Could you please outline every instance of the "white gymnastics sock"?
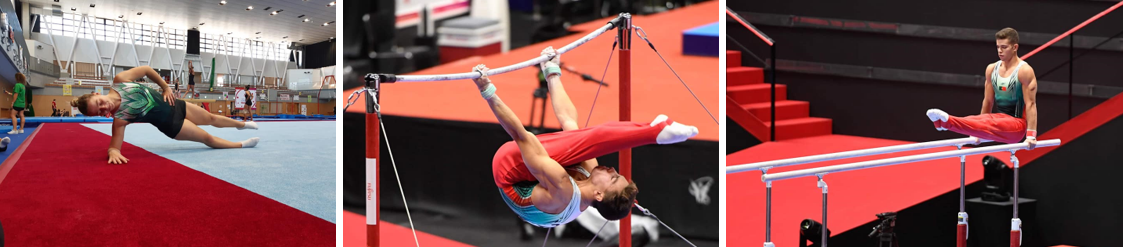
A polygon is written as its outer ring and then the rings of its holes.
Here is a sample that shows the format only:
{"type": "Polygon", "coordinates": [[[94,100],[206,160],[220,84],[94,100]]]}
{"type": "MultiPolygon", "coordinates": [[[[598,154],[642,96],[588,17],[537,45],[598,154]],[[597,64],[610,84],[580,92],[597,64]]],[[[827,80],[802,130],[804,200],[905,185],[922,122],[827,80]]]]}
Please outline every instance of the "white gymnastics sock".
{"type": "Polygon", "coordinates": [[[240,130],[247,129],[252,129],[257,130],[258,128],[257,124],[255,122],[249,121],[251,122],[245,122],[245,125],[242,127],[236,128],[240,130]]]}
{"type": "Polygon", "coordinates": [[[249,139],[248,139],[241,142],[242,144],[242,148],[251,148],[256,146],[260,139],[259,137],[254,137],[249,139]]]}

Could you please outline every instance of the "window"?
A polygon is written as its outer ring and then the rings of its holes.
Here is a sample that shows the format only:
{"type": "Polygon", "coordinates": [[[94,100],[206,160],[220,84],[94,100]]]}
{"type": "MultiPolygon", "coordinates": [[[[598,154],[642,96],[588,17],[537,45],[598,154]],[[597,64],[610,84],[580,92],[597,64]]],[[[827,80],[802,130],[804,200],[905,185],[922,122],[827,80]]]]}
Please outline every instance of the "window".
{"type": "MultiPolygon", "coordinates": [[[[140,45],[163,47],[182,50],[186,48],[187,30],[167,28],[151,25],[135,23],[129,23],[115,19],[87,16],[84,20],[82,15],[73,13],[63,13],[62,17],[50,15],[41,15],[43,33],[96,40],[127,43],[134,43],[140,45]]],[[[200,39],[200,48],[201,52],[213,53],[280,61],[287,61],[289,53],[293,50],[288,49],[286,41],[277,43],[228,37],[212,34],[202,33],[200,39]]]]}

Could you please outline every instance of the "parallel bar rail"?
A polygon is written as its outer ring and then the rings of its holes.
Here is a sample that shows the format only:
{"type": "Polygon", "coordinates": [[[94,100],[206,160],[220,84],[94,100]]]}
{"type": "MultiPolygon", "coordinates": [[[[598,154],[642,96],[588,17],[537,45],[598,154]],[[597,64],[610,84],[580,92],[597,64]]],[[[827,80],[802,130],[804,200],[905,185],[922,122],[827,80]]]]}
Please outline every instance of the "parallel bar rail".
{"type": "MultiPolygon", "coordinates": [[[[814,168],[793,171],[762,175],[762,181],[767,182],[810,176],[820,176],[831,173],[893,165],[939,159],[1006,151],[1015,151],[1025,149],[1029,146],[1025,143],[1015,143],[1013,144],[1008,144],[962,150],[957,150],[907,156],[885,159],[814,168]]],[[[1056,146],[1060,145],[1061,141],[1057,139],[1038,141],[1036,148],[1056,146]]]]}
{"type": "Polygon", "coordinates": [[[729,174],[755,170],[765,169],[818,162],[841,159],[883,154],[939,147],[952,146],[957,146],[969,144],[977,144],[990,141],[971,137],[965,138],[951,139],[943,140],[883,147],[816,155],[778,160],[730,166],[726,167],[726,173],[729,174]]]}

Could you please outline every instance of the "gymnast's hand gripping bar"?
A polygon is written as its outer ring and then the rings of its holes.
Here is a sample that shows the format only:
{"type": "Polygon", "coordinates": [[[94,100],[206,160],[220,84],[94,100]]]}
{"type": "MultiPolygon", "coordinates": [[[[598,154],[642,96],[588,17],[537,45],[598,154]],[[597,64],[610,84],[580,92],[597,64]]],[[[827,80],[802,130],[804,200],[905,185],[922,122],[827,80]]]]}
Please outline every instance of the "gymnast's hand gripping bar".
{"type": "MultiPolygon", "coordinates": [[[[464,73],[432,75],[404,75],[382,74],[370,74],[366,75],[367,80],[375,80],[381,83],[408,82],[435,81],[440,81],[470,79],[475,79],[481,77],[480,73],[474,72],[466,72],[464,73]]],[[[626,25],[631,22],[625,20],[630,19],[631,15],[627,13],[622,13],[608,23],[579,39],[556,50],[557,54],[563,54],[589,41],[606,32],[622,25],[626,25]]],[[[543,55],[516,64],[489,70],[488,74],[489,76],[501,74],[536,65],[546,61],[552,58],[551,56],[543,55]]]]}
{"type": "MultiPolygon", "coordinates": [[[[767,182],[809,176],[821,176],[829,173],[847,171],[900,164],[939,159],[1006,151],[1014,152],[1028,147],[1028,143],[1016,143],[960,150],[956,150],[924,154],[869,161],[838,165],[814,168],[770,174],[766,174],[762,176],[762,181],[767,182]]],[[[1061,141],[1057,139],[1038,141],[1035,148],[1055,146],[1060,145],[1061,141]]]]}
{"type": "Polygon", "coordinates": [[[978,144],[991,141],[975,138],[977,137],[967,137],[963,138],[907,144],[876,148],[857,150],[825,154],[793,158],[763,162],[745,164],[730,166],[726,167],[726,173],[729,174],[754,170],[768,169],[772,168],[810,163],[832,160],[890,153],[948,146],[959,146],[967,144],[978,144]]]}

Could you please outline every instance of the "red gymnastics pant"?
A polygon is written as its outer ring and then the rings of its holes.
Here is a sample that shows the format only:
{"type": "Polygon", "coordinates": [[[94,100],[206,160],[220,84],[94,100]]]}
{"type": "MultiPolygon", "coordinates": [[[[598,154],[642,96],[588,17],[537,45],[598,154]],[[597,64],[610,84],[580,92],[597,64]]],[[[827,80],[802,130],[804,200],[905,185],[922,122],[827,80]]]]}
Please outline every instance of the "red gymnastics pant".
{"type": "MultiPolygon", "coordinates": [[[[625,149],[656,143],[656,138],[665,126],[669,125],[672,121],[668,120],[652,126],[646,123],[630,122],[612,122],[588,128],[537,135],[538,139],[542,144],[551,158],[566,167],[578,164],[584,161],[625,149]]],[[[514,141],[509,141],[499,148],[493,159],[493,174],[496,185],[503,190],[504,194],[518,205],[523,206],[531,205],[530,199],[520,197],[516,192],[513,185],[520,182],[537,181],[525,164],[519,148],[514,141]]]]}
{"type": "Polygon", "coordinates": [[[991,113],[964,117],[949,116],[948,122],[938,121],[933,122],[937,128],[945,128],[951,131],[962,134],[1003,143],[1018,143],[1024,138],[1027,130],[1027,124],[1025,119],[1013,117],[1003,113],[991,113]]]}

